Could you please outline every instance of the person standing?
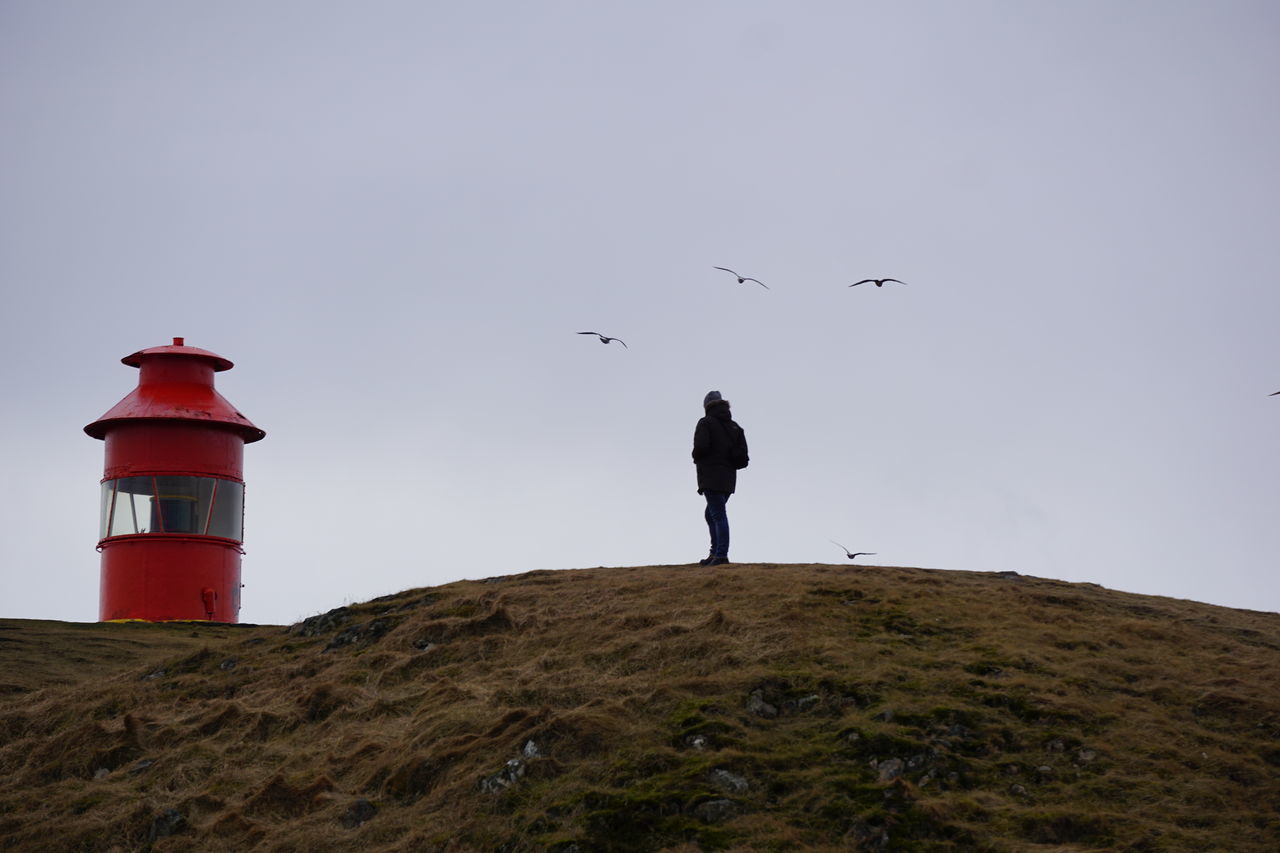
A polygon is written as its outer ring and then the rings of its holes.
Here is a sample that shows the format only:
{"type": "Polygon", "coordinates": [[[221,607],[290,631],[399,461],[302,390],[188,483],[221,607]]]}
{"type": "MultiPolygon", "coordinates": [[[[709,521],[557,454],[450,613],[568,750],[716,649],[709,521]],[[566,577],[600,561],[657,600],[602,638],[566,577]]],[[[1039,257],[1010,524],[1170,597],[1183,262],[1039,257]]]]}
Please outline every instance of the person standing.
{"type": "Polygon", "coordinates": [[[729,401],[724,399],[719,391],[714,390],[707,393],[703,400],[704,415],[697,423],[694,435],[692,457],[696,466],[698,491],[706,500],[705,518],[710,536],[710,551],[707,557],[699,561],[699,565],[720,565],[729,563],[728,555],[730,536],[726,505],[729,498],[735,491],[737,470],[746,467],[749,461],[745,431],[732,419],[729,401]]]}

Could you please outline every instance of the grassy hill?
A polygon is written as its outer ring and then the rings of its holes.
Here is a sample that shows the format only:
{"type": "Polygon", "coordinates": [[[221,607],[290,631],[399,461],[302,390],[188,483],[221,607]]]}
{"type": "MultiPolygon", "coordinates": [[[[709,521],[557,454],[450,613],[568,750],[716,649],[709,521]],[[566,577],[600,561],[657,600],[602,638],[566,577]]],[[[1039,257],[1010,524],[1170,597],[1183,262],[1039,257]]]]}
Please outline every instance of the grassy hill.
{"type": "Polygon", "coordinates": [[[1280,616],[1014,575],[833,565],[737,565],[717,568],[653,567],[541,572],[408,591],[317,616],[293,626],[76,624],[0,619],[0,846],[6,850],[517,851],[874,850],[897,851],[1275,851],[1280,845],[1280,616]]]}

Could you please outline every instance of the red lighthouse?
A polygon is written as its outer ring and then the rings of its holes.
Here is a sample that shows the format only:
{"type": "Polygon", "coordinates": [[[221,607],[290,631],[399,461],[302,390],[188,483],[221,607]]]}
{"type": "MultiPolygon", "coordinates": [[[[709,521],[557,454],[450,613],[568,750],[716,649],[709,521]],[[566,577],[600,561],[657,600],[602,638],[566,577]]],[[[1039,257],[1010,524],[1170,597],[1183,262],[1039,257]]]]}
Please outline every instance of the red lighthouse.
{"type": "Polygon", "coordinates": [[[185,345],[183,338],[173,338],[173,344],[145,349],[124,357],[122,363],[140,369],[138,387],[84,430],[90,437],[105,440],[105,469],[101,486],[100,549],[101,554],[100,619],[185,620],[238,621],[243,531],[243,446],[266,436],[214,389],[214,372],[232,369],[232,362],[206,350],[185,345]]]}

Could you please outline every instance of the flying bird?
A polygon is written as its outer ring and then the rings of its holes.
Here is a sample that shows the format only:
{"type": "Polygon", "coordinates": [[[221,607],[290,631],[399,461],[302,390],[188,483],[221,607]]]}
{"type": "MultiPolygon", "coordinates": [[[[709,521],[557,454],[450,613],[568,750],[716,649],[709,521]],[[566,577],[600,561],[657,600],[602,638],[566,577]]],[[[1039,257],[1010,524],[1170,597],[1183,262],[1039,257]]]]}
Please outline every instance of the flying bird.
{"type": "Polygon", "coordinates": [[[878,288],[883,286],[886,282],[892,282],[906,285],[906,283],[896,279],[890,278],[884,278],[878,279],[868,278],[847,286],[852,287],[865,283],[874,283],[878,288]]]}
{"type": "Polygon", "coordinates": [[[749,281],[757,283],[766,289],[771,289],[761,281],[755,278],[747,277],[741,275],[735,271],[722,267],[716,266],[712,268],[724,271],[729,272],[736,277],[739,284],[749,281]]]}
{"type": "Polygon", "coordinates": [[[1278,391],[1271,394],[1268,395],[1270,396],[1275,396],[1280,395],[1280,391],[1278,391]]]}
{"type": "Polygon", "coordinates": [[[875,552],[850,552],[848,548],[839,543],[834,540],[828,540],[838,545],[845,552],[848,559],[853,559],[859,556],[870,556],[875,555],[875,552]]]}
{"type": "Polygon", "coordinates": [[[582,335],[596,335],[604,345],[616,340],[626,348],[629,348],[625,342],[618,338],[610,337],[594,331],[584,331],[576,333],[582,335]]]}

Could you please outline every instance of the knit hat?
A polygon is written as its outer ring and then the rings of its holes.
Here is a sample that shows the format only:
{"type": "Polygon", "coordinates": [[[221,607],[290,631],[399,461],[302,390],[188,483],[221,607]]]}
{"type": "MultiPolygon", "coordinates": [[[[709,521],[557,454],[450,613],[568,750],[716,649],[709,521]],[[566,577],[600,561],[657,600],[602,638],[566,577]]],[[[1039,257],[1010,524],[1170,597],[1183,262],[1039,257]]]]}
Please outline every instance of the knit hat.
{"type": "Polygon", "coordinates": [[[717,390],[713,390],[708,392],[704,398],[703,406],[705,410],[718,403],[723,403],[728,404],[728,401],[723,399],[721,393],[717,390]]]}

